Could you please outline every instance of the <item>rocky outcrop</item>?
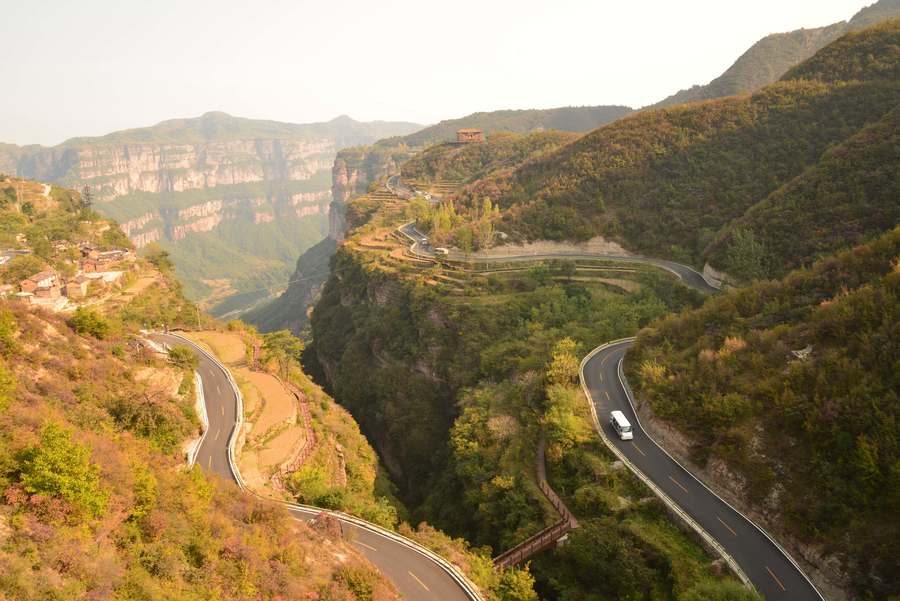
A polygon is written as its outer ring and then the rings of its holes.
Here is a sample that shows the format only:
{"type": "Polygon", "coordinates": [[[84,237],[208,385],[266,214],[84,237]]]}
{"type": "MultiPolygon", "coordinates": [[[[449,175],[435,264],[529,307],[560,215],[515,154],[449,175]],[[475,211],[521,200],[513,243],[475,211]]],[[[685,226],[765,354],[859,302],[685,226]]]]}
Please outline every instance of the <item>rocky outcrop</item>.
{"type": "MultiPolygon", "coordinates": [[[[400,154],[387,154],[374,147],[356,147],[338,151],[332,169],[331,203],[325,207],[305,205],[296,207],[297,216],[316,214],[323,209],[328,215],[328,237],[308,250],[299,258],[287,289],[280,297],[259,309],[250,311],[243,316],[244,320],[257,326],[262,332],[287,328],[298,334],[308,323],[310,310],[319,294],[328,274],[329,262],[346,232],[345,202],[367,191],[370,184],[379,179],[399,172],[400,154]]],[[[307,198],[311,200],[321,198],[307,194],[295,194],[291,199],[295,204],[307,198]]]]}
{"type": "Polygon", "coordinates": [[[124,222],[120,224],[120,227],[125,234],[131,237],[132,232],[136,232],[144,229],[148,224],[158,217],[158,214],[154,212],[147,212],[139,217],[124,222]]]}
{"type": "Polygon", "coordinates": [[[47,148],[20,160],[18,170],[20,174],[42,181],[52,181],[73,185],[91,184],[98,200],[109,200],[135,192],[176,192],[253,182],[280,180],[294,181],[310,179],[316,173],[331,166],[331,158],[337,150],[334,140],[324,137],[308,140],[271,139],[267,140],[236,140],[198,144],[127,144],[112,146],[89,146],[73,148],[47,148]]]}
{"type": "Polygon", "coordinates": [[[280,193],[264,196],[212,199],[175,210],[161,209],[147,212],[136,218],[123,222],[122,228],[138,248],[163,239],[178,241],[193,233],[203,233],[213,231],[225,221],[242,220],[254,225],[271,223],[277,219],[298,219],[328,213],[328,191],[297,193],[280,193]]]}

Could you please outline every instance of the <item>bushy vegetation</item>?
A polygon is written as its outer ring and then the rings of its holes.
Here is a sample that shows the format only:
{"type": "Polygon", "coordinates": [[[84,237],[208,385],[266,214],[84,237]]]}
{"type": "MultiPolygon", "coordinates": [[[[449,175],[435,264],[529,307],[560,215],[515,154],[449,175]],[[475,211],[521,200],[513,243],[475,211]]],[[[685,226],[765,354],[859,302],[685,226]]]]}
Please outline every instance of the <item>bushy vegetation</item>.
{"type": "Polygon", "coordinates": [[[468,180],[486,175],[495,170],[514,167],[526,159],[537,156],[554,149],[577,138],[577,134],[557,131],[550,131],[527,134],[518,134],[507,132],[499,132],[487,136],[485,143],[459,145],[453,144],[441,144],[430,147],[403,164],[402,171],[404,178],[423,180],[468,180]]]}
{"type": "MultiPolygon", "coordinates": [[[[585,399],[576,384],[580,354],[598,342],[627,335],[670,310],[695,301],[691,294],[665,276],[651,271],[635,275],[641,289],[631,293],[613,290],[600,283],[568,281],[563,268],[534,270],[467,281],[465,290],[454,293],[403,279],[363,263],[365,258],[345,249],[337,253],[334,271],[312,318],[315,357],[306,357],[324,368],[336,397],[352,411],[379,450],[415,520],[425,520],[476,545],[491,547],[496,554],[558,519],[534,483],[534,457],[539,437],[546,436],[550,479],[580,517],[603,519],[630,532],[649,552],[634,552],[616,547],[609,553],[617,561],[634,563],[659,599],[675,599],[700,581],[718,582],[705,554],[659,513],[652,520],[639,510],[641,499],[649,494],[629,473],[615,470],[611,456],[593,432],[585,399]]],[[[554,571],[568,558],[554,554],[535,562],[533,569],[540,592],[548,598],[588,598],[597,579],[554,571]]]]}
{"type": "MultiPolygon", "coordinates": [[[[172,277],[140,262],[142,274],[155,280],[131,301],[100,302],[64,317],[17,303],[0,301],[0,598],[27,601],[87,599],[297,599],[314,590],[323,599],[396,599],[392,588],[346,544],[303,526],[274,504],[266,504],[217,481],[207,481],[200,472],[183,470],[182,444],[198,432],[190,374],[196,363],[192,353],[173,348],[174,366],[149,352],[136,330],[147,325],[177,324],[181,315],[195,315],[194,307],[185,301],[172,277]],[[319,552],[326,544],[344,557],[339,564],[319,552]]],[[[56,224],[45,229],[49,240],[73,243],[98,233],[92,220],[71,217],[84,211],[55,188],[47,207],[28,216],[38,224],[56,224]]],[[[172,268],[164,253],[153,253],[153,263],[167,271],[172,268]]]]}
{"type": "MultiPolygon", "coordinates": [[[[759,204],[777,204],[789,191],[798,194],[824,180],[832,181],[835,194],[828,197],[829,208],[817,217],[815,234],[824,240],[810,252],[830,252],[848,229],[860,239],[877,234],[896,202],[873,213],[869,208],[880,201],[880,188],[840,183],[866,181],[870,176],[887,177],[891,169],[878,167],[883,162],[892,165],[894,118],[885,117],[900,100],[900,80],[884,70],[898,62],[891,58],[900,20],[840,39],[780,81],[751,95],[640,113],[599,129],[539,159],[525,161],[509,175],[498,173],[475,181],[459,194],[459,201],[471,205],[489,197],[503,208],[502,230],[519,239],[585,239],[598,234],[622,241],[633,250],[701,265],[706,258],[723,258],[722,239],[730,239],[729,229],[759,204]]],[[[769,265],[795,259],[782,230],[777,230],[769,265]]]]}
{"type": "Polygon", "coordinates": [[[641,332],[625,363],[630,381],[658,416],[679,427],[692,441],[692,459],[702,464],[715,460],[725,462],[743,484],[738,493],[755,506],[770,506],[775,527],[810,543],[824,544],[826,550],[841,557],[852,584],[862,597],[887,598],[900,588],[893,562],[900,552],[895,534],[900,526],[896,509],[900,499],[900,439],[897,385],[900,273],[896,267],[900,249],[900,230],[896,229],[875,241],[819,262],[776,281],[766,281],[708,300],[701,308],[655,323],[641,332]],[[811,352],[804,361],[791,353],[803,348],[811,352]]]}
{"type": "Polygon", "coordinates": [[[900,155],[900,109],[894,109],[878,122],[826,152],[818,164],[780,188],[723,229],[707,251],[709,259],[733,275],[749,281],[770,276],[780,276],[797,267],[810,264],[813,260],[859,243],[888,230],[900,221],[900,180],[897,176],[900,155]]]}
{"type": "Polygon", "coordinates": [[[893,19],[858,32],[852,32],[822,49],[811,58],[791,70],[785,75],[785,79],[806,79],[832,82],[857,80],[862,81],[879,80],[896,81],[900,80],[900,19],[893,19]]]}

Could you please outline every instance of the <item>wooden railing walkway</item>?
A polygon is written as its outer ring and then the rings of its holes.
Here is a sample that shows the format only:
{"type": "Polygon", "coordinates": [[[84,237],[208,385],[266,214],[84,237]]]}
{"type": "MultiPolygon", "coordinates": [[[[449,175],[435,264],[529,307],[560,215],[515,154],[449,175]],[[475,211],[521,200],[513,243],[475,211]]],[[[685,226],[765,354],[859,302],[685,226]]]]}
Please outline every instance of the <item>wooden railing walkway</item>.
{"type": "Polygon", "coordinates": [[[538,486],[556,510],[560,516],[560,520],[528,538],[514,547],[501,554],[493,560],[496,568],[501,569],[511,567],[552,546],[562,537],[571,530],[578,527],[578,523],[575,517],[546,480],[545,450],[546,442],[542,436],[538,445],[536,457],[536,473],[538,486]]]}

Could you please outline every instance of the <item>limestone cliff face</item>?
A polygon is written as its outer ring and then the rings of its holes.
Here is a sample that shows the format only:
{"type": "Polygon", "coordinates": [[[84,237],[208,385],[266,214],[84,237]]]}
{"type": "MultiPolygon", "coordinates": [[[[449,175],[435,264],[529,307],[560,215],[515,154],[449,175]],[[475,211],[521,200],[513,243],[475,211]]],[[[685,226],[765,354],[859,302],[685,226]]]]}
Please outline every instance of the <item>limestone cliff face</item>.
{"type": "Polygon", "coordinates": [[[278,219],[301,218],[328,213],[329,192],[319,191],[265,196],[213,199],[175,210],[161,209],[146,212],[138,217],[122,222],[121,227],[138,248],[163,239],[178,241],[193,233],[203,233],[213,231],[224,222],[232,220],[243,220],[254,225],[270,223],[278,219]]]}
{"type": "Polygon", "coordinates": [[[400,173],[400,165],[415,153],[405,146],[393,147],[376,145],[349,148],[341,150],[337,153],[332,168],[332,203],[329,222],[329,237],[338,242],[343,240],[346,224],[344,217],[344,203],[355,197],[365,193],[373,182],[391,175],[400,173]]]}
{"type": "Polygon", "coordinates": [[[314,174],[331,166],[331,158],[337,150],[334,139],[324,137],[309,139],[236,140],[196,144],[144,144],[94,145],[71,148],[59,147],[43,149],[19,161],[18,172],[41,181],[53,181],[73,185],[91,185],[98,200],[108,200],[135,192],[175,192],[262,181],[297,181],[310,179],[314,174]]]}

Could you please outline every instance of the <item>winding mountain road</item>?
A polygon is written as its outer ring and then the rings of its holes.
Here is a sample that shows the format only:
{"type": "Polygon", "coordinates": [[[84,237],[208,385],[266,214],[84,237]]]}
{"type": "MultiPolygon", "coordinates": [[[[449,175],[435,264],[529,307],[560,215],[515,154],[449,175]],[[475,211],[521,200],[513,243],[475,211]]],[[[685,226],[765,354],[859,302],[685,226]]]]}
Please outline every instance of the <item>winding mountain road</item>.
{"type": "Polygon", "coordinates": [[[602,346],[583,363],[582,378],[598,417],[599,425],[605,431],[607,443],[615,446],[627,459],[632,469],[638,470],[719,544],[738,565],[756,589],[769,601],[822,601],[822,597],[801,571],[775,541],[743,515],[717,496],[662,449],[643,429],[631,401],[632,396],[622,373],[622,362],[633,338],[602,346]],[[607,422],[611,410],[622,410],[634,428],[634,440],[622,441],[607,422]]]}
{"type": "MultiPolygon", "coordinates": [[[[583,361],[580,374],[585,391],[594,409],[601,436],[641,479],[650,483],[655,493],[685,518],[702,536],[716,545],[735,570],[769,601],[825,601],[821,594],[785,550],[763,530],[713,492],[674,459],[643,430],[632,402],[633,397],[622,372],[622,363],[628,348],[635,340],[631,338],[603,345],[593,350],[583,361]],[[608,423],[610,411],[617,409],[623,411],[633,426],[634,440],[622,441],[608,423]]],[[[653,265],[673,273],[686,285],[705,293],[718,291],[700,273],[690,267],[668,260],[632,255],[582,253],[578,252],[482,257],[452,253],[448,256],[438,257],[425,236],[413,223],[406,223],[397,230],[411,240],[410,250],[412,254],[440,261],[477,263],[488,262],[494,263],[560,259],[597,259],[653,265]]]]}
{"type": "MultiPolygon", "coordinates": [[[[426,600],[455,601],[480,601],[471,584],[460,580],[460,573],[454,574],[433,555],[396,535],[354,518],[329,511],[338,518],[345,537],[374,565],[391,580],[404,598],[410,601],[426,600]]],[[[238,422],[238,400],[225,368],[203,349],[186,338],[170,334],[154,334],[152,338],[168,346],[185,345],[193,349],[199,361],[197,371],[201,379],[209,425],[196,455],[196,462],[202,469],[244,488],[239,473],[229,458],[229,445],[238,422]]],[[[307,521],[315,518],[326,510],[289,504],[286,509],[296,518],[307,521]]]]}

